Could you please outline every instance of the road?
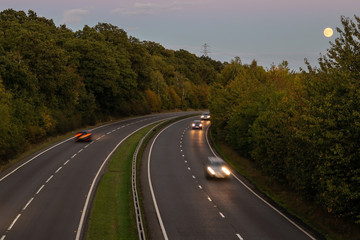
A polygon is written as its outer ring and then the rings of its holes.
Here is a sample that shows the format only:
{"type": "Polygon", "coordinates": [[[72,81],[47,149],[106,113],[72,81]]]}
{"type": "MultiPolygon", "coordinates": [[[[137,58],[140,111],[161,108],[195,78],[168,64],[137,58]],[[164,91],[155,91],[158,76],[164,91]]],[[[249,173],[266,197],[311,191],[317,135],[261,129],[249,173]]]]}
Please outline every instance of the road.
{"type": "Polygon", "coordinates": [[[95,177],[104,163],[107,157],[121,140],[141,127],[167,118],[189,114],[182,112],[151,115],[124,120],[92,129],[93,141],[86,143],[75,143],[72,137],[34,154],[20,163],[0,174],[0,240],[40,240],[45,239],[58,240],[80,239],[86,216],[87,205],[91,195],[90,189],[94,189],[96,185],[95,177]]]}
{"type": "Polygon", "coordinates": [[[193,117],[178,122],[165,129],[150,142],[146,158],[146,162],[143,166],[142,175],[147,174],[141,181],[144,194],[145,213],[148,225],[150,239],[169,239],[173,240],[182,239],[193,240],[210,239],[242,239],[246,240],[259,239],[263,240],[270,239],[284,239],[301,240],[314,238],[294,222],[273,207],[241,182],[240,178],[236,173],[229,179],[209,180],[204,177],[204,164],[208,156],[214,156],[206,137],[206,131],[211,123],[205,122],[204,130],[191,130],[190,123],[197,118],[193,117]]]}

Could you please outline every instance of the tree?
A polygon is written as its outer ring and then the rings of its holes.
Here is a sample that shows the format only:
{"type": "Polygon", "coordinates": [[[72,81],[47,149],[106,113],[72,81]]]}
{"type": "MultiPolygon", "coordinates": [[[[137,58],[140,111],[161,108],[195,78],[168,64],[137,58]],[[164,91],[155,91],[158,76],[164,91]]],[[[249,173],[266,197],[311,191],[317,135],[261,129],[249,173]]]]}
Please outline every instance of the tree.
{"type": "Polygon", "coordinates": [[[307,82],[307,93],[309,100],[307,111],[311,118],[308,119],[309,124],[312,128],[313,136],[318,141],[314,144],[318,150],[319,162],[316,168],[316,174],[320,201],[327,207],[328,211],[340,216],[344,216],[349,217],[360,224],[360,189],[357,187],[360,183],[360,166],[359,162],[360,152],[360,144],[358,140],[360,133],[360,113],[359,109],[360,99],[360,59],[359,55],[360,51],[360,18],[354,15],[355,21],[344,17],[340,18],[344,29],[337,28],[340,35],[331,46],[326,55],[319,60],[320,68],[317,72],[310,72],[311,80],[307,82]]]}
{"type": "Polygon", "coordinates": [[[145,96],[147,100],[147,101],[150,106],[152,112],[158,112],[160,111],[162,106],[161,97],[151,90],[146,90],[145,92],[145,96]]]}
{"type": "Polygon", "coordinates": [[[27,143],[24,140],[22,133],[22,126],[17,124],[16,118],[14,116],[12,110],[12,94],[5,90],[2,80],[0,76],[0,164],[7,162],[8,160],[12,158],[21,151],[25,149],[27,143]]]}

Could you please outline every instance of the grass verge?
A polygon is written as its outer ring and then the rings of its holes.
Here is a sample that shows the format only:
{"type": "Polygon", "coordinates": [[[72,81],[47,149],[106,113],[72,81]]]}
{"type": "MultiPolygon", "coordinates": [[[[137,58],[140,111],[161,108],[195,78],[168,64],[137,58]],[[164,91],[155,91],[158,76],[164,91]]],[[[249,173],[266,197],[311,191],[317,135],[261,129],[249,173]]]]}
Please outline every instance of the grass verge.
{"type": "MultiPolygon", "coordinates": [[[[135,133],[122,143],[111,158],[106,171],[102,177],[96,192],[92,205],[86,228],[85,239],[90,240],[109,239],[138,239],[138,235],[136,223],[131,184],[132,168],[132,158],[137,146],[142,138],[158,123],[155,123],[135,133]]],[[[191,114],[186,116],[177,118],[162,123],[153,130],[144,140],[137,156],[137,161],[141,160],[144,149],[151,137],[164,127],[178,120],[192,116],[191,114]]],[[[141,206],[142,199],[140,194],[138,194],[141,206]]],[[[139,178],[136,182],[139,183],[139,178]]]]}
{"type": "Polygon", "coordinates": [[[86,235],[86,239],[90,240],[109,239],[136,239],[138,238],[131,186],[132,162],[133,155],[138,144],[142,137],[154,126],[149,126],[135,133],[122,143],[110,160],[108,167],[101,180],[98,187],[93,201],[91,210],[87,225],[86,235]]]}
{"type": "Polygon", "coordinates": [[[236,151],[235,151],[225,143],[220,141],[215,141],[211,135],[212,143],[219,154],[235,169],[253,185],[279,206],[289,213],[297,218],[320,234],[319,239],[323,238],[331,240],[341,240],[345,239],[350,240],[360,240],[360,230],[359,226],[334,217],[329,214],[316,204],[303,199],[298,195],[290,190],[274,181],[269,177],[262,174],[254,165],[251,161],[238,155],[236,151]]]}

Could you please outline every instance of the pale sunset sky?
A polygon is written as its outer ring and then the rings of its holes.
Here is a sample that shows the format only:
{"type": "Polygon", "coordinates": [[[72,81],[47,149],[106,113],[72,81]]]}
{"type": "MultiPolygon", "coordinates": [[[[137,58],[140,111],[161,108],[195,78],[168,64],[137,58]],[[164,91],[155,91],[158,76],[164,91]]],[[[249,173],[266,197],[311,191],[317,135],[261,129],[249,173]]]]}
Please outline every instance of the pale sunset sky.
{"type": "Polygon", "coordinates": [[[223,62],[229,62],[237,56],[241,59],[242,63],[250,63],[254,59],[265,68],[269,68],[272,64],[279,65],[283,60],[287,60],[291,69],[296,70],[300,67],[305,68],[304,58],[308,59],[312,66],[317,66],[320,54],[325,54],[330,47],[329,42],[334,42],[338,34],[335,27],[342,28],[340,18],[344,16],[354,19],[354,15],[360,16],[360,0],[220,0],[147,0],[63,0],[59,1],[51,0],[0,0],[0,11],[10,8],[24,11],[33,10],[40,16],[53,20],[57,26],[64,24],[74,31],[80,30],[86,25],[92,27],[100,22],[109,23],[125,30],[128,34],[142,41],[151,41],[159,43],[166,48],[175,50],[184,49],[199,56],[203,54],[203,44],[208,44],[209,58],[223,62]],[[334,35],[328,38],[323,35],[323,30],[327,27],[334,28],[334,35]]]}

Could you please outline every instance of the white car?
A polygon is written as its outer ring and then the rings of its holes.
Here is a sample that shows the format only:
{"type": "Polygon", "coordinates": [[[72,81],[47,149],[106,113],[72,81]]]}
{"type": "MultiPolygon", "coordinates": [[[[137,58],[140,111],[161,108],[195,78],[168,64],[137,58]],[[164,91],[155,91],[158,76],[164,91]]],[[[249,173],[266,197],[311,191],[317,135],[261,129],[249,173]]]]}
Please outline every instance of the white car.
{"type": "Polygon", "coordinates": [[[201,116],[201,120],[210,120],[210,113],[206,112],[204,112],[201,116]]]}
{"type": "Polygon", "coordinates": [[[206,178],[229,178],[231,175],[231,173],[225,161],[220,158],[216,157],[208,157],[208,160],[205,166],[205,174],[206,178]]]}

